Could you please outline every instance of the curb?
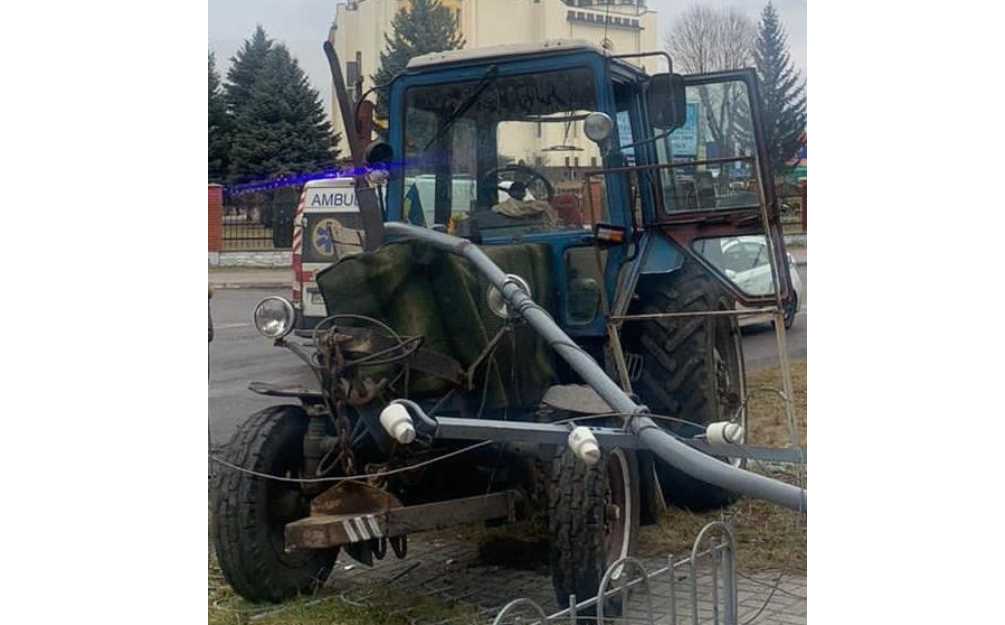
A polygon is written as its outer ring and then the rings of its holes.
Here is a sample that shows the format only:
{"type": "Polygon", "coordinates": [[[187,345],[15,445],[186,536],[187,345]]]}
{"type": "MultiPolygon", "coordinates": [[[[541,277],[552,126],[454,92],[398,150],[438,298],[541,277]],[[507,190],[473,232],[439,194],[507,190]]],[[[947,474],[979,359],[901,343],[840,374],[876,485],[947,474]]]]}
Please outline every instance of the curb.
{"type": "Polygon", "coordinates": [[[265,281],[259,282],[221,282],[215,283],[211,281],[208,285],[215,290],[244,289],[275,289],[290,288],[292,283],[288,280],[283,281],[275,281],[269,282],[265,281]]]}

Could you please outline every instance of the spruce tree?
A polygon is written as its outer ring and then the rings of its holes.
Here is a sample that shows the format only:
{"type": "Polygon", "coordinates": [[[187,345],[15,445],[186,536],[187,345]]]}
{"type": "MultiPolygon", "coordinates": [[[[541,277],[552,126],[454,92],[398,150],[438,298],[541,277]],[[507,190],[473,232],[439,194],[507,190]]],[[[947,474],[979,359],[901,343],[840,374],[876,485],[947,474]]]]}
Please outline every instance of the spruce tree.
{"type": "Polygon", "coordinates": [[[257,25],[256,29],[251,38],[245,41],[241,49],[231,59],[231,65],[227,73],[227,83],[225,87],[228,108],[232,113],[237,114],[249,100],[256,80],[265,65],[266,59],[273,46],[274,42],[269,38],[261,25],[257,25]]]}
{"type": "Polygon", "coordinates": [[[278,44],[272,46],[252,83],[250,92],[246,100],[234,113],[235,130],[231,150],[231,181],[238,182],[274,178],[332,167],[338,150],[333,149],[338,139],[332,137],[331,128],[318,92],[312,88],[306,75],[284,45],[278,44]]]}
{"type": "MultiPolygon", "coordinates": [[[[380,53],[380,68],[371,78],[376,86],[388,83],[395,75],[404,70],[409,60],[417,56],[429,53],[461,48],[464,44],[456,18],[448,8],[441,5],[438,0],[412,0],[410,8],[404,7],[392,18],[392,36],[385,35],[386,50],[380,53]]],[[[386,94],[379,90],[377,102],[377,116],[386,117],[386,94]]]]}
{"type": "Polygon", "coordinates": [[[806,109],[805,82],[801,82],[799,73],[793,67],[788,49],[787,35],[770,0],[762,11],[758,35],[755,45],[754,58],[760,83],[762,100],[762,115],[770,163],[774,172],[783,172],[787,163],[798,153],[806,124],[806,109]]]}
{"type": "Polygon", "coordinates": [[[229,161],[229,146],[231,130],[231,126],[220,78],[215,65],[215,56],[211,51],[208,56],[208,178],[210,182],[223,182],[226,178],[229,161]]]}

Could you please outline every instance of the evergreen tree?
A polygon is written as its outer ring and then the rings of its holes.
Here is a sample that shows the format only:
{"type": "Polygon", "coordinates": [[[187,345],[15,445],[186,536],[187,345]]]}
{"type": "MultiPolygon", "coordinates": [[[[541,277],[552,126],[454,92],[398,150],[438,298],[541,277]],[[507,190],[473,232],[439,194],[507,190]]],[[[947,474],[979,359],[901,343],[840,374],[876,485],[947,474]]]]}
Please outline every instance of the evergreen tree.
{"type": "MultiPolygon", "coordinates": [[[[456,18],[448,8],[440,5],[439,0],[412,0],[410,9],[404,6],[395,16],[392,22],[392,36],[385,35],[386,50],[380,53],[380,69],[370,78],[378,85],[386,84],[397,74],[404,70],[409,60],[419,55],[464,47],[464,41],[459,32],[459,26],[456,18]]],[[[386,118],[386,94],[378,90],[377,115],[386,118]]]]}
{"type": "Polygon", "coordinates": [[[234,110],[234,132],[231,151],[231,180],[235,182],[267,179],[331,167],[337,154],[337,138],[333,138],[318,91],[312,88],[306,75],[284,45],[276,44],[269,50],[259,71],[252,81],[250,93],[240,107],[234,110]]]}
{"type": "Polygon", "coordinates": [[[235,115],[245,106],[251,95],[256,80],[264,67],[268,54],[272,50],[274,42],[269,38],[261,25],[257,25],[252,37],[244,42],[243,46],[231,60],[231,66],[227,73],[228,84],[225,85],[227,108],[235,115]]]}
{"type": "Polygon", "coordinates": [[[760,83],[762,100],[762,118],[765,132],[770,164],[775,172],[782,172],[790,160],[798,153],[806,124],[806,109],[805,82],[801,82],[799,73],[793,67],[788,49],[787,35],[779,20],[777,13],[769,0],[762,12],[758,35],[755,45],[754,58],[760,83]]]}
{"type": "Polygon", "coordinates": [[[215,56],[211,51],[208,56],[208,179],[212,182],[221,182],[225,180],[228,168],[231,126],[220,78],[215,66],[215,56]]]}

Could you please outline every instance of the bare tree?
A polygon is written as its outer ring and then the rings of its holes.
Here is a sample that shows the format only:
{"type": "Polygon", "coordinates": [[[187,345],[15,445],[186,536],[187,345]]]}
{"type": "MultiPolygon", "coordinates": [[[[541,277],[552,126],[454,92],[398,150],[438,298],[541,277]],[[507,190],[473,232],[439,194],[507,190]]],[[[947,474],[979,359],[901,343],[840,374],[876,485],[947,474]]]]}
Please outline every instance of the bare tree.
{"type": "Polygon", "coordinates": [[[753,21],[733,8],[718,10],[694,3],[683,12],[666,34],[667,50],[673,60],[675,70],[681,73],[701,73],[746,67],[752,64],[752,52],[756,36],[756,28],[753,21]]]}
{"type": "MultiPolygon", "coordinates": [[[[666,48],[673,61],[674,71],[681,73],[703,73],[741,68],[753,65],[753,49],[756,38],[756,27],[751,19],[732,8],[720,10],[693,3],[675,21],[666,34],[666,48]]],[[[724,92],[710,95],[707,88],[698,88],[708,128],[715,141],[724,149],[729,149],[731,143],[735,143],[735,135],[743,129],[737,125],[744,122],[737,119],[745,110],[744,95],[738,85],[727,84],[724,92]]]]}

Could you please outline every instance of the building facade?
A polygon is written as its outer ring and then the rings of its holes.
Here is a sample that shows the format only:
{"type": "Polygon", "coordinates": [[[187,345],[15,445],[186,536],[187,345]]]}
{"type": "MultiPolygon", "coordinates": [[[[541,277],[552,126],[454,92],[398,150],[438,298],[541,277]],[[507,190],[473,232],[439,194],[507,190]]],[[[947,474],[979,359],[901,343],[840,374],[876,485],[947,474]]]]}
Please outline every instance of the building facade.
{"type": "MultiPolygon", "coordinates": [[[[551,39],[582,39],[618,53],[629,53],[659,50],[658,19],[657,11],[647,8],[645,0],[440,0],[441,4],[454,11],[467,49],[508,44],[541,42],[551,39]]],[[[353,99],[358,96],[356,79],[361,78],[363,92],[374,85],[370,77],[379,69],[380,54],[385,48],[385,34],[390,34],[393,17],[400,9],[408,6],[409,0],[350,0],[337,6],[336,16],[329,37],[343,65],[343,71],[353,99]]],[[[333,94],[332,115],[334,130],[344,133],[341,115],[333,94]]],[[[637,63],[650,72],[665,70],[655,58],[646,58],[637,63]]]]}

